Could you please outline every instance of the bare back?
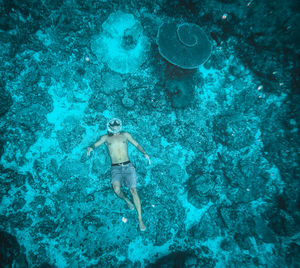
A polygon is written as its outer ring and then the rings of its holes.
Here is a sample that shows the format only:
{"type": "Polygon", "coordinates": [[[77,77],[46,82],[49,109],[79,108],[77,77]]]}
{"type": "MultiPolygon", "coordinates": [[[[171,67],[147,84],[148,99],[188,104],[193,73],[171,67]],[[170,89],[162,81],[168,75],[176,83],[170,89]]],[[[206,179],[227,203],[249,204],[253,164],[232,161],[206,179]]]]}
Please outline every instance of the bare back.
{"type": "Polygon", "coordinates": [[[111,136],[105,135],[105,143],[108,149],[112,164],[124,162],[129,160],[128,153],[128,140],[124,133],[119,133],[121,134],[111,136]]]}

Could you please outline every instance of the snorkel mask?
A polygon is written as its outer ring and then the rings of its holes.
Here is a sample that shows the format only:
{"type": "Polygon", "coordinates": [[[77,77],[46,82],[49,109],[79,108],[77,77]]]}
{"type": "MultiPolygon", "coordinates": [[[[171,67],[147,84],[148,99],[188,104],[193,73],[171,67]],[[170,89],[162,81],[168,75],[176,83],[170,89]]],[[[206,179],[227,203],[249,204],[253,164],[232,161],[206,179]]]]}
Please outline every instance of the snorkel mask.
{"type": "Polygon", "coordinates": [[[122,127],[122,121],[120,119],[116,118],[112,118],[112,120],[111,118],[107,124],[107,127],[108,133],[115,134],[119,133],[121,131],[122,127]]]}

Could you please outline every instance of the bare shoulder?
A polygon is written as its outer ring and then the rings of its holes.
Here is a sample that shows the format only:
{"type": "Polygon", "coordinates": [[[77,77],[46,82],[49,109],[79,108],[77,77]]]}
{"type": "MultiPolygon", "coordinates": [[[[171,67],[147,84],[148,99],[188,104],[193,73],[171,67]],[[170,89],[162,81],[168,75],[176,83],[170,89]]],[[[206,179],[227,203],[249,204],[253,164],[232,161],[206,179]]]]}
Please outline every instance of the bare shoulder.
{"type": "Polygon", "coordinates": [[[127,138],[131,136],[132,135],[128,132],[124,132],[122,133],[126,138],[127,136],[127,138]]]}
{"type": "Polygon", "coordinates": [[[102,144],[107,141],[107,135],[104,135],[100,137],[100,138],[95,144],[96,147],[100,146],[102,144]]]}
{"type": "Polygon", "coordinates": [[[106,141],[108,136],[106,133],[105,135],[101,136],[100,140],[106,141]]]}
{"type": "Polygon", "coordinates": [[[122,132],[123,137],[128,141],[131,141],[132,137],[129,132],[122,132]]]}
{"type": "Polygon", "coordinates": [[[123,134],[125,138],[126,136],[126,139],[132,139],[132,135],[128,132],[124,131],[123,134]]]}

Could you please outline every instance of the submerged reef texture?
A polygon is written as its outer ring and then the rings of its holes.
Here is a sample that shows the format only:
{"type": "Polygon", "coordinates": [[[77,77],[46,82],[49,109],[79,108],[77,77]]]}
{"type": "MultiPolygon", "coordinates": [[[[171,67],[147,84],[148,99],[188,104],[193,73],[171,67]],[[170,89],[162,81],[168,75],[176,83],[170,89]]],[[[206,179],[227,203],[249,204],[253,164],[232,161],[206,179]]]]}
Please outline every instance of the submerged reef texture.
{"type": "MultiPolygon", "coordinates": [[[[55,268],[100,267],[199,267],[203,268],[244,267],[300,267],[300,170],[299,166],[300,76],[299,7],[294,0],[277,1],[209,0],[98,1],[90,0],[1,0],[0,6],[0,267],[51,267],[55,268]],[[106,124],[111,117],[121,118],[123,131],[129,132],[148,154],[151,162],[128,139],[121,144],[125,149],[127,145],[129,159],[134,164],[137,176],[137,191],[140,199],[145,232],[140,231],[136,210],[130,210],[125,202],[117,196],[111,184],[111,161],[109,144],[105,143],[94,149],[88,157],[87,148],[107,133],[106,124]],[[172,34],[162,31],[164,26],[171,26],[172,34]]],[[[120,190],[132,201],[136,193],[123,185],[120,190]]]]}
{"type": "Polygon", "coordinates": [[[198,25],[190,23],[177,24],[173,22],[171,23],[165,23],[160,26],[158,33],[157,42],[160,54],[167,60],[171,63],[181,68],[186,69],[193,69],[204,63],[209,57],[211,52],[211,46],[209,41],[206,35],[198,25]]]}
{"type": "Polygon", "coordinates": [[[95,36],[92,42],[92,51],[96,54],[98,59],[108,65],[110,69],[121,74],[137,72],[142,64],[144,63],[147,58],[147,54],[150,44],[147,37],[143,35],[143,29],[139,21],[135,18],[133,14],[123,13],[122,11],[118,11],[111,14],[108,18],[102,25],[102,30],[99,36],[95,36]]]}

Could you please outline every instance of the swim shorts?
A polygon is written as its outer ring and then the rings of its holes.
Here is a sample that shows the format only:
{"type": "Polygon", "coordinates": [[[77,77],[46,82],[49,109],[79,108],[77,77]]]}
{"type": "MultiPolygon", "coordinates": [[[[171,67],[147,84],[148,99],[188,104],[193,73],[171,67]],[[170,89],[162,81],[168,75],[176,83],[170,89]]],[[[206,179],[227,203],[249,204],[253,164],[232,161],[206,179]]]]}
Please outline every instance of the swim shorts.
{"type": "Polygon", "coordinates": [[[136,180],[136,169],[134,165],[130,162],[130,163],[124,165],[116,166],[111,166],[111,184],[112,184],[117,181],[118,181],[122,184],[123,182],[129,188],[136,188],[137,183],[136,180]]]}

